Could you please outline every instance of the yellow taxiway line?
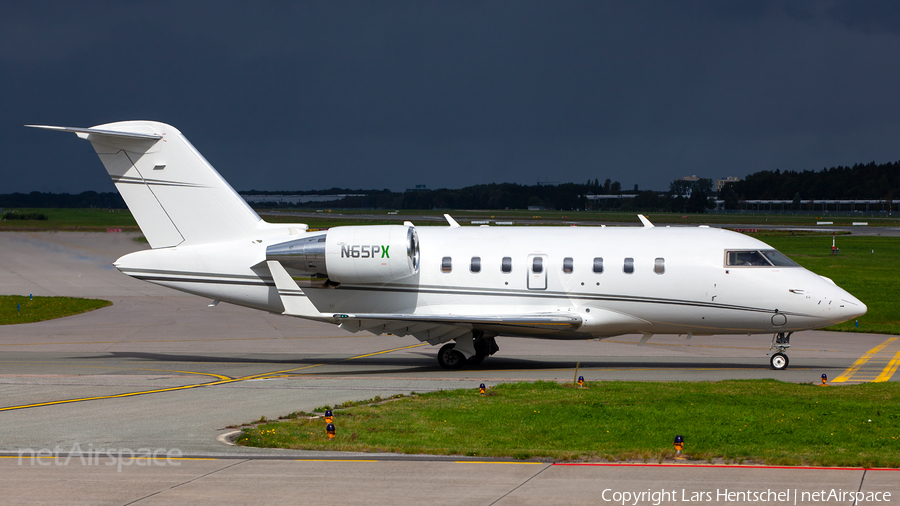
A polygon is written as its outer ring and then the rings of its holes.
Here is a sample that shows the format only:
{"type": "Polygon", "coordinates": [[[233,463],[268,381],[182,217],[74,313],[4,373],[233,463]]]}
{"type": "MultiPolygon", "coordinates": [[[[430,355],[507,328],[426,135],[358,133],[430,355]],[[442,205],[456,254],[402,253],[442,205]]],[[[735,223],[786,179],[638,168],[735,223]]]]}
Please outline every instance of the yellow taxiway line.
{"type": "MultiPolygon", "coordinates": [[[[59,400],[47,402],[5,407],[0,407],[0,412],[22,409],[55,405],[96,400],[131,397],[135,396],[205,387],[258,379],[263,379],[282,374],[321,366],[334,364],[393,352],[423,346],[426,342],[407,346],[360,355],[325,363],[316,364],[295,368],[235,378],[209,373],[204,373],[185,371],[167,371],[171,372],[180,372],[188,374],[202,374],[222,378],[218,381],[158,389],[111,395],[59,400]]],[[[141,370],[149,370],[164,371],[155,369],[137,369],[141,370]]]]}
{"type": "Polygon", "coordinates": [[[872,382],[881,382],[888,381],[893,375],[897,370],[900,365],[900,351],[898,351],[888,365],[872,382]]]}
{"type": "MultiPolygon", "coordinates": [[[[838,383],[848,381],[865,364],[874,356],[886,347],[898,339],[897,337],[892,337],[875,347],[866,352],[863,356],[856,360],[852,366],[839,376],[831,381],[831,383],[838,383]]],[[[890,364],[882,373],[883,376],[891,366],[890,364]]],[[[886,378],[880,381],[886,381],[890,376],[886,378]]],[[[896,370],[896,366],[894,366],[894,370],[896,370]]],[[[880,374],[878,378],[882,378],[880,374]]]]}

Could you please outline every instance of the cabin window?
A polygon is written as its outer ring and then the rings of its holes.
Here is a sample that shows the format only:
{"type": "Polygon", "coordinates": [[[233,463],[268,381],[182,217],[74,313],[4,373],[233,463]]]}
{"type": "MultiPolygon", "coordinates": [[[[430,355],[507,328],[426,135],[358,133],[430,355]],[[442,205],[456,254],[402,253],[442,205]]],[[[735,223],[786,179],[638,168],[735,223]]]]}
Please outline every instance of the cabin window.
{"type": "Polygon", "coordinates": [[[476,273],[480,272],[481,268],[481,258],[479,257],[472,257],[471,260],[470,266],[470,270],[472,273],[476,273]]]}
{"type": "Polygon", "coordinates": [[[501,265],[501,269],[503,273],[510,273],[512,269],[512,261],[511,257],[503,257],[502,260],[501,265]]]}
{"type": "Polygon", "coordinates": [[[573,258],[569,257],[565,257],[563,261],[563,272],[565,273],[569,273],[569,274],[573,272],[573,265],[574,263],[573,258]]]}
{"type": "Polygon", "coordinates": [[[452,269],[452,261],[451,257],[447,256],[449,257],[443,257],[441,263],[441,272],[446,273],[450,273],[452,269]]]}
{"type": "Polygon", "coordinates": [[[624,273],[628,274],[632,274],[634,271],[634,259],[630,257],[624,259],[624,265],[623,269],[624,273]]]}
{"type": "Polygon", "coordinates": [[[665,259],[663,258],[656,258],[654,262],[654,272],[657,274],[664,274],[665,272],[665,259]]]}
{"type": "Polygon", "coordinates": [[[756,267],[760,266],[765,267],[777,266],[778,267],[798,267],[799,265],[783,254],[775,250],[749,250],[745,251],[726,251],[726,266],[756,267]]]}
{"type": "Polygon", "coordinates": [[[543,269],[542,261],[542,257],[534,257],[533,262],[532,271],[537,274],[542,273],[543,269]]]}
{"type": "Polygon", "coordinates": [[[603,273],[603,259],[602,257],[598,257],[593,259],[593,272],[596,273],[603,273]]]}

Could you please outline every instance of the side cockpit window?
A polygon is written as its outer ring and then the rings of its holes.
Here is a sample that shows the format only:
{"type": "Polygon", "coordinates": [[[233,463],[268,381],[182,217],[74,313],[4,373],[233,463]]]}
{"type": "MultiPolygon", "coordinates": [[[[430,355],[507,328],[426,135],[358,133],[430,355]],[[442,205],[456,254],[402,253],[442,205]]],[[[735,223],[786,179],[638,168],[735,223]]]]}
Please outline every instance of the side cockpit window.
{"type": "Polygon", "coordinates": [[[738,251],[726,251],[726,266],[731,267],[798,267],[799,265],[783,254],[775,250],[742,250],[738,251]]]}
{"type": "Polygon", "coordinates": [[[785,255],[781,253],[776,250],[763,250],[759,252],[764,255],[774,266],[785,267],[799,267],[799,265],[785,255]]]}

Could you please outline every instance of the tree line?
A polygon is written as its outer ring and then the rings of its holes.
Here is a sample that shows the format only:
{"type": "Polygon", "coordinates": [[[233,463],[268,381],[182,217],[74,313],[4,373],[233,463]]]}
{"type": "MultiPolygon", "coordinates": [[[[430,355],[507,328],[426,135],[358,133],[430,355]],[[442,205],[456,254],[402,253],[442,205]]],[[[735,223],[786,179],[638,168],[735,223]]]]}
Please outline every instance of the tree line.
{"type": "Polygon", "coordinates": [[[36,192],[22,193],[0,194],[0,208],[91,208],[114,209],[125,209],[126,205],[120,194],[116,192],[104,192],[88,191],[77,194],[36,192]]]}
{"type": "MultiPolygon", "coordinates": [[[[531,206],[560,210],[608,210],[662,212],[703,212],[715,207],[715,198],[723,199],[726,209],[737,209],[742,200],[768,199],[802,201],[814,200],[859,199],[892,201],[900,196],[900,161],[881,164],[870,163],[828,168],[817,171],[759,171],[737,182],[726,184],[717,195],[709,178],[692,181],[676,180],[671,183],[667,192],[653,191],[629,192],[617,181],[595,179],[582,183],[567,183],[555,185],[522,185],[514,183],[496,183],[475,185],[457,189],[410,189],[405,191],[341,189],[290,191],[242,191],[241,195],[327,195],[352,194],[361,196],[346,197],[330,202],[314,202],[295,204],[273,203],[253,203],[255,208],[272,208],[289,207],[312,208],[331,207],[344,208],[417,209],[525,209],[531,206]],[[623,194],[635,195],[629,198],[602,198],[623,194]]],[[[29,193],[0,194],[0,208],[98,208],[121,209],[126,207],[119,193],[87,191],[79,194],[29,193]]]]}
{"type": "Polygon", "coordinates": [[[850,167],[843,166],[824,168],[820,171],[762,171],[749,175],[744,180],[726,185],[718,196],[725,201],[726,208],[736,207],[741,200],[771,199],[776,200],[791,200],[798,205],[801,201],[816,200],[874,200],[891,201],[900,196],[900,161],[881,164],[856,164],[850,167]]]}

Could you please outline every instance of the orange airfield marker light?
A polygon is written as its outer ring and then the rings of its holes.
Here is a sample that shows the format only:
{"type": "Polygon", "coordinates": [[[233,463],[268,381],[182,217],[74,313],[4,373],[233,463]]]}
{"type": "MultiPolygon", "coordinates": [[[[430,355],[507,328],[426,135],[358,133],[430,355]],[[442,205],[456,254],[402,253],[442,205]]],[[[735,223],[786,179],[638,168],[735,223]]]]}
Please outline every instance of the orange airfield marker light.
{"type": "Polygon", "coordinates": [[[584,378],[583,376],[579,376],[577,382],[578,386],[580,387],[584,387],[584,382],[585,384],[584,378]]]}
{"type": "Polygon", "coordinates": [[[327,424],[333,423],[334,419],[334,418],[333,414],[331,410],[326,410],[325,412],[324,419],[327,424]]]}
{"type": "Polygon", "coordinates": [[[684,446],[684,438],[680,435],[676,435],[673,443],[676,450],[676,459],[685,459],[682,455],[682,451],[684,446]]]}
{"type": "Polygon", "coordinates": [[[480,395],[485,395],[486,388],[484,383],[481,383],[479,387],[479,391],[480,395]]]}
{"type": "Polygon", "coordinates": [[[333,423],[329,423],[326,428],[326,431],[328,439],[331,439],[335,438],[336,432],[336,431],[335,427],[333,423]]]}
{"type": "Polygon", "coordinates": [[[826,374],[822,374],[821,377],[821,385],[823,386],[827,386],[827,378],[826,374]]]}

